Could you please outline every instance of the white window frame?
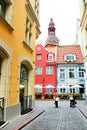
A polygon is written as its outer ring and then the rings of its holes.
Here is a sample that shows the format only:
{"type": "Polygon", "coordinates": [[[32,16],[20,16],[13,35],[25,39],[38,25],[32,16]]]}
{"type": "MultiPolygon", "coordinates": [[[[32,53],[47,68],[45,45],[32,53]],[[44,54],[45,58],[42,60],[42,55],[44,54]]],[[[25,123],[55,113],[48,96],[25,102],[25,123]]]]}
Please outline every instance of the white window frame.
{"type": "Polygon", "coordinates": [[[42,67],[36,67],[36,75],[42,75],[42,67]]]}
{"type": "Polygon", "coordinates": [[[37,60],[42,60],[42,55],[41,54],[37,54],[36,57],[37,60]]]}
{"type": "Polygon", "coordinates": [[[53,60],[54,58],[54,57],[53,53],[49,53],[48,56],[48,60],[53,60]]]}
{"type": "Polygon", "coordinates": [[[35,92],[38,93],[42,93],[42,84],[36,84],[35,87],[36,85],[35,90],[35,92]]]}
{"type": "Polygon", "coordinates": [[[65,69],[60,69],[60,78],[65,78],[65,69]],[[62,70],[62,71],[61,72],[61,70],[62,70]]]}
{"type": "Polygon", "coordinates": [[[75,69],[73,68],[69,68],[68,72],[69,71],[68,75],[69,73],[69,78],[75,78],[75,69]],[[71,76],[70,77],[70,75],[71,75],[71,76]]]}
{"type": "Polygon", "coordinates": [[[83,68],[79,68],[79,77],[81,77],[79,78],[84,77],[84,69],[83,68]]]}
{"type": "Polygon", "coordinates": [[[30,20],[29,19],[29,18],[27,14],[26,19],[25,32],[25,40],[26,44],[28,44],[32,49],[32,43],[33,31],[33,26],[30,20]]]}
{"type": "Polygon", "coordinates": [[[68,54],[64,56],[64,61],[69,62],[74,62],[76,59],[76,55],[74,54],[68,54]]]}
{"type": "Polygon", "coordinates": [[[53,75],[53,66],[47,66],[46,69],[46,75],[53,75]]]}

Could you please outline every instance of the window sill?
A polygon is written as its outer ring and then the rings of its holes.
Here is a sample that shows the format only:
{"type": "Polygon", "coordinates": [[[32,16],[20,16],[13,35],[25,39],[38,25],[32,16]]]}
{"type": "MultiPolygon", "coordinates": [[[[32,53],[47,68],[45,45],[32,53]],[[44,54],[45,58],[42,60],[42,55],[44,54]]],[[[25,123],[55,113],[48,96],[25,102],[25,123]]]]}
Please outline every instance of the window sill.
{"type": "Polygon", "coordinates": [[[13,27],[0,15],[0,19],[8,28],[10,32],[14,31],[13,27]]]}
{"type": "Polygon", "coordinates": [[[29,48],[32,53],[33,51],[33,49],[28,45],[26,41],[23,41],[24,45],[29,48]]]}

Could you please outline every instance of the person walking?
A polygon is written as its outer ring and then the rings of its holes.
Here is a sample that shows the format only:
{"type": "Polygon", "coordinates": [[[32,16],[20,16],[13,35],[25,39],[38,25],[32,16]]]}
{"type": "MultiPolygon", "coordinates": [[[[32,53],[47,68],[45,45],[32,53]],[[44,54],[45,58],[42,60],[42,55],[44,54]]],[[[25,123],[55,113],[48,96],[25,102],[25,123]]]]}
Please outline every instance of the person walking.
{"type": "Polygon", "coordinates": [[[58,104],[59,98],[57,95],[55,98],[54,96],[55,102],[55,108],[58,108],[58,104]]]}
{"type": "Polygon", "coordinates": [[[70,97],[70,107],[74,106],[73,105],[73,95],[70,95],[69,99],[70,97]]]}
{"type": "Polygon", "coordinates": [[[73,107],[72,105],[73,108],[76,107],[77,101],[76,103],[76,98],[73,94],[73,107]]]}
{"type": "Polygon", "coordinates": [[[74,95],[70,95],[70,107],[75,108],[73,107],[77,107],[75,106],[76,102],[75,99],[76,99],[74,95]]]}

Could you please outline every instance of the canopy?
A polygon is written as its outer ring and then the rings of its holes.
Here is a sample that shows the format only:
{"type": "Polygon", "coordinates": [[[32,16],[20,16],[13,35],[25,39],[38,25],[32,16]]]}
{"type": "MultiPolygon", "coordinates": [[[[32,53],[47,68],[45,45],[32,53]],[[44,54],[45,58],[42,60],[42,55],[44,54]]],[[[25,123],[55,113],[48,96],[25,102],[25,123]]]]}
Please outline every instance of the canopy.
{"type": "Polygon", "coordinates": [[[83,88],[83,87],[77,84],[74,85],[70,87],[72,88],[83,88]]]}
{"type": "Polygon", "coordinates": [[[54,88],[54,86],[50,84],[49,84],[44,87],[48,88],[54,88]]]}
{"type": "Polygon", "coordinates": [[[42,88],[42,85],[37,84],[36,83],[35,88],[42,88]]]}

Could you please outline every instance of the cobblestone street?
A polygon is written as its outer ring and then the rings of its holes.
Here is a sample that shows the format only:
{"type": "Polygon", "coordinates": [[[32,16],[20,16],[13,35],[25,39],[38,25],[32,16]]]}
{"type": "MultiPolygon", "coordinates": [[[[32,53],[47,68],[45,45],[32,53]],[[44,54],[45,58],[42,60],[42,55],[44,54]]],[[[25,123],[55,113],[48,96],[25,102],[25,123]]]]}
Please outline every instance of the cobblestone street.
{"type": "MultiPolygon", "coordinates": [[[[69,101],[60,101],[59,104],[59,108],[55,108],[54,106],[54,102],[52,101],[36,101],[36,105],[39,105],[39,107],[43,107],[46,111],[40,116],[37,118],[32,122],[21,130],[87,130],[87,119],[82,115],[78,109],[78,107],[72,108],[70,106],[69,101]]],[[[82,102],[78,102],[78,104],[80,103],[84,103],[82,102]]]]}

